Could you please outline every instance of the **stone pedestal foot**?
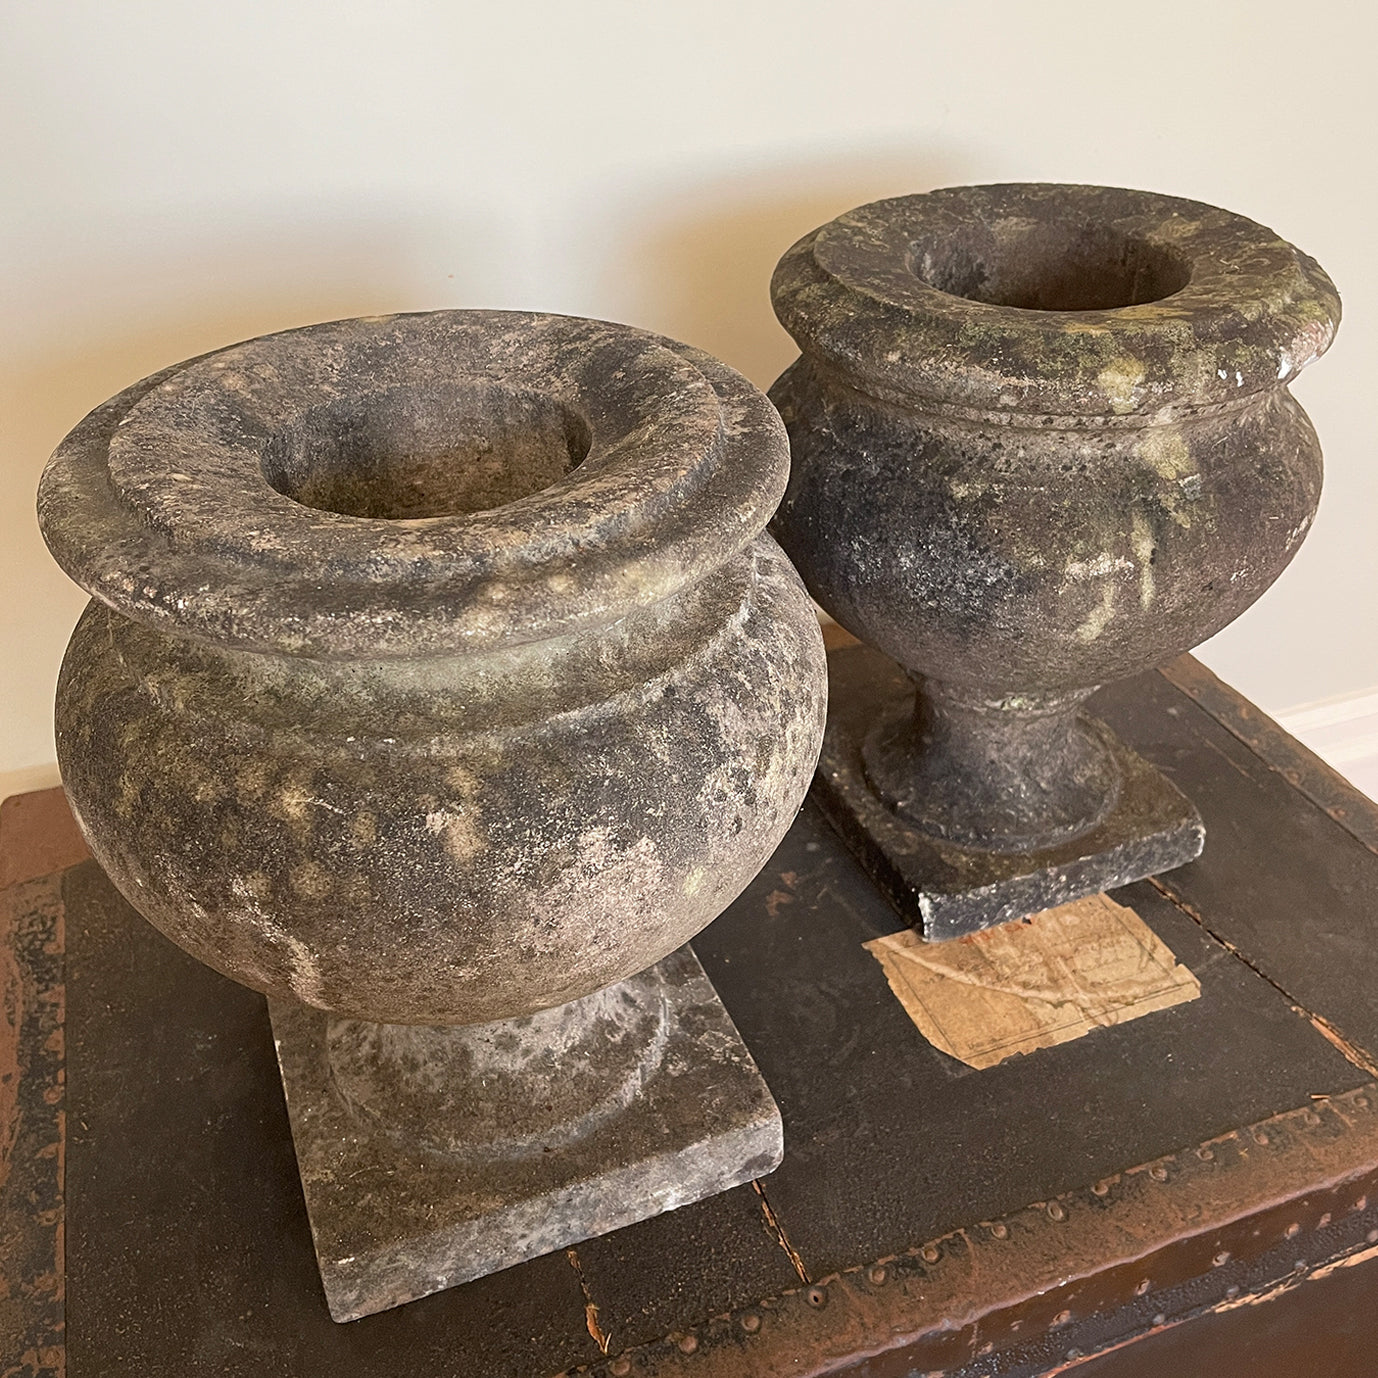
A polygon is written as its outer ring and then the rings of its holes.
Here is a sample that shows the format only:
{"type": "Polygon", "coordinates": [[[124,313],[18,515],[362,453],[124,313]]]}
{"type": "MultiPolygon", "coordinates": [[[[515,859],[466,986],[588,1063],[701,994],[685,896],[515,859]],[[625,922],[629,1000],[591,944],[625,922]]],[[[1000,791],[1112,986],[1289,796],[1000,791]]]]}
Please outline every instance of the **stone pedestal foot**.
{"type": "Polygon", "coordinates": [[[329,1310],[337,1322],[357,1319],[740,1185],[777,1167],[783,1151],[781,1118],[769,1090],[694,954],[686,945],[634,977],[561,1007],[498,1023],[460,1028],[408,1027],[342,1019],[300,1004],[273,1001],[272,1022],[306,1201],[329,1310]]]}
{"type": "MultiPolygon", "coordinates": [[[[1075,727],[1098,745],[1116,781],[1105,808],[1088,827],[1061,837],[1036,837],[1019,846],[992,831],[982,844],[964,835],[959,841],[904,815],[877,785],[867,746],[911,717],[914,687],[896,663],[867,647],[846,647],[829,656],[831,703],[815,795],[857,858],[905,916],[930,941],[953,938],[1171,869],[1195,859],[1203,851],[1204,827],[1194,806],[1171,782],[1094,718],[1080,714],[1075,727]]],[[[916,806],[928,797],[920,791],[916,806]]]]}

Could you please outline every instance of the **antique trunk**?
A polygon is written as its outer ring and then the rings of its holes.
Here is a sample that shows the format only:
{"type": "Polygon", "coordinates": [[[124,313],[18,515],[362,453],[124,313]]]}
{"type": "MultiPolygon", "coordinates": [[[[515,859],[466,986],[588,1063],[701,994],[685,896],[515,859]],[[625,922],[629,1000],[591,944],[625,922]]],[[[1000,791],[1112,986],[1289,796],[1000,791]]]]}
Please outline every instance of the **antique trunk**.
{"type": "MultiPolygon", "coordinates": [[[[55,796],[11,799],[0,819],[5,1015],[0,1073],[1,1372],[259,1378],[393,1374],[542,1378],[570,1371],[612,1375],[1046,1375],[1372,1373],[1378,1254],[1378,809],[1190,658],[1101,692],[1090,709],[1197,804],[1208,840],[1198,862],[1114,893],[1200,987],[1198,996],[976,1069],[927,1039],[895,994],[872,944],[906,927],[810,801],[762,875],[693,945],[781,1107],[787,1144],[783,1166],[764,1180],[344,1327],[329,1320],[316,1269],[263,998],[197,964],[137,917],[77,846],[55,796]]],[[[834,651],[834,685],[864,700],[871,674],[849,647],[834,651]]]]}

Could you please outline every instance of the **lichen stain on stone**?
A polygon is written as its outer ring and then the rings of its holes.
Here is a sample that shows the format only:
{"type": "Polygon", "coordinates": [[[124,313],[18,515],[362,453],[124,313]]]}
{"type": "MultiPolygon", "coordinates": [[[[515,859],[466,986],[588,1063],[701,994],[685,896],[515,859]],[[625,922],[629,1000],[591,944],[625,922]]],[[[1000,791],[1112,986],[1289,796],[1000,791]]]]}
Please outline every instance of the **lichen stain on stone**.
{"type": "Polygon", "coordinates": [[[1068,579],[1079,582],[1102,577],[1121,571],[1127,571],[1135,568],[1134,563],[1123,556],[1113,556],[1105,551],[1092,559],[1081,559],[1069,558],[1065,567],[1065,574],[1068,579]]]}
{"type": "Polygon", "coordinates": [[[486,841],[478,826],[480,811],[476,804],[452,808],[440,808],[427,813],[424,823],[428,832],[443,839],[445,850],[453,860],[463,865],[474,861],[486,850],[486,841]]]}
{"type": "Polygon", "coordinates": [[[299,779],[289,777],[282,785],[278,793],[269,806],[270,811],[282,818],[290,824],[299,826],[305,824],[309,830],[310,807],[316,802],[311,795],[308,785],[299,779]]]}
{"type": "Polygon", "coordinates": [[[250,871],[241,878],[235,877],[231,884],[237,888],[241,883],[244,890],[253,900],[265,900],[271,892],[272,886],[270,877],[262,871],[250,871]]]}
{"type": "Polygon", "coordinates": [[[330,872],[318,862],[307,858],[295,864],[289,874],[289,882],[293,891],[305,898],[312,900],[320,900],[325,898],[331,893],[333,886],[333,879],[330,872]]]}
{"type": "Polygon", "coordinates": [[[1134,511],[1132,518],[1130,540],[1137,561],[1139,576],[1139,596],[1141,608],[1146,610],[1151,606],[1155,591],[1154,561],[1156,546],[1151,527],[1142,512],[1134,511]]]}
{"type": "Polygon", "coordinates": [[[579,832],[574,841],[575,863],[553,879],[542,899],[542,907],[562,917],[558,929],[528,922],[516,936],[518,946],[536,960],[557,956],[573,945],[585,952],[625,949],[630,935],[626,930],[626,917],[656,905],[666,887],[665,868],[654,840],[643,835],[628,847],[619,845],[609,827],[602,825],[579,832]],[[609,905],[608,895],[618,896],[616,905],[609,905]]]}
{"type": "Polygon", "coordinates": [[[991,486],[989,482],[980,478],[970,480],[953,478],[948,483],[949,491],[953,498],[959,501],[965,501],[977,499],[985,495],[991,486]]]}
{"type": "Polygon", "coordinates": [[[1076,629],[1076,637],[1084,643],[1090,643],[1099,638],[1114,615],[1115,586],[1108,582],[1102,586],[1102,597],[1100,605],[1095,608],[1076,629]]]}
{"type": "Polygon", "coordinates": [[[1116,414],[1127,414],[1133,412],[1137,405],[1136,391],[1144,381],[1145,371],[1138,361],[1131,358],[1122,358],[1100,371],[1096,379],[1097,385],[1104,393],[1116,414]]]}
{"type": "Polygon", "coordinates": [[[372,811],[359,809],[351,818],[349,828],[351,839],[355,846],[362,850],[372,847],[376,841],[377,835],[376,817],[372,811]]]}
{"type": "Polygon", "coordinates": [[[478,777],[469,769],[461,765],[450,765],[445,772],[445,782],[468,801],[474,799],[479,791],[480,785],[478,777]]]}
{"type": "Polygon", "coordinates": [[[233,813],[226,813],[222,819],[220,838],[222,847],[229,853],[239,848],[242,836],[242,827],[238,816],[233,813]]]}
{"type": "Polygon", "coordinates": [[[1148,466],[1168,482],[1175,483],[1196,472],[1197,466],[1190,449],[1180,429],[1176,427],[1147,428],[1139,439],[1138,452],[1148,466]]]}
{"type": "Polygon", "coordinates": [[[315,958],[307,944],[292,935],[284,933],[282,937],[285,944],[289,971],[289,983],[294,993],[306,1004],[319,1008],[327,1008],[320,972],[315,958]]]}

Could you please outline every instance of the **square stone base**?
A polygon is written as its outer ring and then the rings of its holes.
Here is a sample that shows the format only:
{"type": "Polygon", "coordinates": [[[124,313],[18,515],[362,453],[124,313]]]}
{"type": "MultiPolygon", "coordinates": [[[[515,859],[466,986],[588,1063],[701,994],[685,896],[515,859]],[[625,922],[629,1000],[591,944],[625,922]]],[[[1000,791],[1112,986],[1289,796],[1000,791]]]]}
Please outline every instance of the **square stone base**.
{"type": "Polygon", "coordinates": [[[661,979],[666,1006],[664,1045],[655,1070],[629,1103],[572,1141],[514,1156],[492,1156],[481,1142],[448,1153],[409,1145],[377,1119],[349,1106],[332,1077],[327,1040],[332,1016],[301,1005],[271,1002],[272,1025],[309,1217],[330,1315],[339,1322],[356,1319],[490,1273],[734,1187],[773,1171],[783,1156],[783,1132],[778,1107],[691,948],[686,945],[649,970],[661,979]]]}
{"type": "Polygon", "coordinates": [[[861,756],[862,742],[877,719],[912,699],[914,686],[894,662],[866,646],[849,646],[830,653],[830,711],[813,795],[858,860],[903,916],[928,942],[954,938],[1173,869],[1201,855],[1205,830],[1195,807],[1164,775],[1121,742],[1105,725],[1091,720],[1113,753],[1124,779],[1117,805],[1096,828],[1070,841],[1022,853],[997,853],[954,845],[914,828],[886,807],[867,782],[861,756]]]}

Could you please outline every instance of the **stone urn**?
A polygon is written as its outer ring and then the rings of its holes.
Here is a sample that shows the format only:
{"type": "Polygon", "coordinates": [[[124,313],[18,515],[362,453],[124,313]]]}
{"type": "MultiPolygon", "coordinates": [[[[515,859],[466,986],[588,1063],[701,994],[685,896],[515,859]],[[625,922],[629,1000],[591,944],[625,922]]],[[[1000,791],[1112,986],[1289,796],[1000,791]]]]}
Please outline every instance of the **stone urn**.
{"type": "Polygon", "coordinates": [[[1198,856],[1204,834],[1196,811],[1172,784],[1081,709],[1096,686],[1156,666],[1217,632],[1256,600],[1289,563],[1311,523],[1321,488],[1321,450],[1288,384],[1330,345],[1340,314],[1335,288],[1315,262],[1254,221],[1197,202],[1095,185],[1016,184],[954,188],[866,204],[805,237],[781,259],[771,288],[777,314],[802,351],[771,392],[791,434],[791,482],[773,528],[819,604],[870,648],[838,654],[820,780],[824,806],[872,873],[928,938],[949,938],[1171,868],[1198,856]]]}
{"type": "Polygon", "coordinates": [[[92,595],[62,665],[55,716],[62,780],[94,855],[134,908],[195,957],[269,997],[299,1162],[331,1314],[350,1320],[770,1172],[782,1152],[779,1111],[687,943],[747,886],[792,822],[812,776],[824,725],[825,669],[817,618],[799,579],[764,528],[785,487],[788,440],[763,395],[704,353],[630,327],[553,315],[455,311],[340,322],[264,337],[191,360],[135,385],[86,417],[51,458],[38,495],[42,531],[60,565],[92,595]]]}

